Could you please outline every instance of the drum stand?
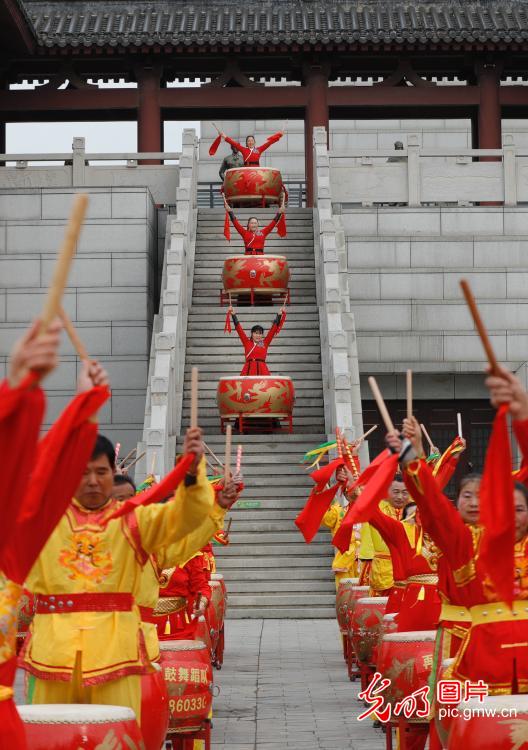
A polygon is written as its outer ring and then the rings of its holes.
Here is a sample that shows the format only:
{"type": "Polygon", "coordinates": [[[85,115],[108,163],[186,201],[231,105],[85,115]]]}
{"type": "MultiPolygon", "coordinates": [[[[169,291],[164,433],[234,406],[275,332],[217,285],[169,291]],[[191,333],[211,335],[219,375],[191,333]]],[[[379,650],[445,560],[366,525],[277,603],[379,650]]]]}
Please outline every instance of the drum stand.
{"type": "Polygon", "coordinates": [[[282,303],[284,302],[289,305],[291,300],[290,289],[283,290],[278,290],[275,292],[267,292],[264,294],[255,289],[251,289],[243,292],[221,290],[220,295],[220,302],[221,306],[232,302],[239,306],[252,306],[266,304],[272,305],[274,301],[282,303]]]}
{"type": "Polygon", "coordinates": [[[419,748],[423,749],[426,743],[429,729],[429,725],[421,723],[408,722],[405,718],[400,716],[396,720],[390,721],[384,724],[386,744],[386,750],[393,750],[393,745],[392,730],[394,727],[397,731],[397,746],[398,750],[416,750],[419,748]]]}
{"type": "Polygon", "coordinates": [[[244,418],[244,414],[240,414],[229,418],[221,417],[221,433],[225,434],[227,424],[233,420],[235,423],[234,427],[241,434],[261,434],[284,433],[293,434],[293,414],[284,416],[270,415],[271,416],[261,415],[252,419],[244,418]],[[273,428],[273,420],[277,420],[281,426],[278,430],[273,428]],[[256,422],[256,430],[248,429],[252,422],[256,422]],[[269,428],[263,424],[267,421],[271,422],[269,428]]]}
{"type": "Polygon", "coordinates": [[[200,730],[190,733],[172,734],[167,742],[165,746],[167,749],[167,743],[171,743],[168,747],[172,746],[172,750],[193,750],[194,742],[196,740],[203,740],[204,744],[205,750],[211,750],[211,721],[207,719],[200,730]]]}
{"type": "Polygon", "coordinates": [[[225,642],[224,631],[224,626],[223,624],[219,632],[219,636],[212,663],[214,667],[218,670],[222,668],[223,663],[224,647],[225,642]]]}

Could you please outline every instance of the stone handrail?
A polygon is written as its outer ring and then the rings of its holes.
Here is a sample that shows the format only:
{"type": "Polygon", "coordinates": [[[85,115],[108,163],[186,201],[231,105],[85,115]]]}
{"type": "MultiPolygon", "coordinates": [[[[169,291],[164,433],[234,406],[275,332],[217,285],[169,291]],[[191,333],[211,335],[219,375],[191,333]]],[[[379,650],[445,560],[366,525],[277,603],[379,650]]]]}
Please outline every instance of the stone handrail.
{"type": "Polygon", "coordinates": [[[138,454],[146,450],[146,456],[138,465],[135,477],[145,477],[155,467],[154,474],[163,476],[173,467],[176,448],[176,438],[180,435],[181,424],[188,311],[191,303],[196,235],[197,138],[194,130],[184,130],[182,154],[179,165],[179,186],[176,192],[176,216],[168,214],[161,292],[160,310],[154,321],[148,382],[143,440],[138,446],[138,454]]]}
{"type": "Polygon", "coordinates": [[[345,236],[338,216],[333,215],[330,179],[330,161],[327,146],[326,128],[318,127],[313,130],[314,162],[314,219],[317,296],[320,317],[325,419],[327,434],[332,435],[338,426],[349,439],[362,434],[362,417],[358,357],[354,317],[350,309],[350,298],[346,268],[345,236]]]}

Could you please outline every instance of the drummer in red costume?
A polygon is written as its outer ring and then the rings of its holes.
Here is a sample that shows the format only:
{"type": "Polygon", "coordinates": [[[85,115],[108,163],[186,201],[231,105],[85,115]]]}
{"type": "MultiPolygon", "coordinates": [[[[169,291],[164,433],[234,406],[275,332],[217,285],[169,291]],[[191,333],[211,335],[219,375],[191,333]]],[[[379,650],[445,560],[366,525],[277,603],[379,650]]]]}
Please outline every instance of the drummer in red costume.
{"type": "MultiPolygon", "coordinates": [[[[515,559],[513,601],[510,606],[500,601],[493,585],[480,566],[479,551],[482,539],[482,527],[467,527],[446,497],[442,494],[423,459],[417,457],[423,454],[418,424],[414,419],[404,421],[404,433],[411,441],[411,447],[406,447],[395,433],[389,434],[387,438],[392,450],[405,450],[401,460],[405,466],[406,482],[421,512],[424,525],[440,548],[449,566],[462,603],[469,609],[471,623],[453,667],[453,676],[461,680],[483,680],[489,687],[490,694],[507,694],[528,691],[528,643],[526,639],[528,612],[528,489],[521,484],[515,484],[514,499],[516,530],[514,551],[515,559]]],[[[526,454],[528,427],[528,396],[516,378],[502,369],[499,375],[488,380],[494,406],[504,403],[509,403],[515,433],[522,450],[526,454]]]]}
{"type": "Polygon", "coordinates": [[[194,639],[198,623],[198,616],[204,615],[208,604],[211,599],[211,590],[204,569],[202,554],[198,553],[183,565],[163,571],[159,577],[160,597],[151,621],[156,623],[159,640],[186,639],[194,639]]]}
{"type": "Polygon", "coordinates": [[[270,375],[270,371],[265,362],[269,347],[273,339],[280,331],[284,323],[286,316],[286,306],[283,305],[280,312],[276,317],[268,333],[264,337],[264,330],[262,326],[256,325],[252,327],[250,337],[244,331],[235,313],[234,309],[231,305],[228,310],[228,314],[231,314],[235,329],[245,350],[245,363],[240,374],[244,376],[270,375]]]}
{"type": "Polygon", "coordinates": [[[282,138],[284,131],[279,131],[268,138],[262,145],[257,147],[254,136],[250,135],[246,137],[246,145],[244,146],[230,138],[224,132],[220,133],[220,137],[242,154],[245,167],[256,167],[260,166],[260,155],[271,146],[282,138]]]}
{"type": "Polygon", "coordinates": [[[224,195],[224,204],[233,225],[243,240],[246,255],[259,255],[264,254],[264,248],[267,237],[277,225],[285,212],[284,193],[279,210],[270,223],[260,230],[258,218],[250,216],[246,228],[239,222],[224,195]]]}

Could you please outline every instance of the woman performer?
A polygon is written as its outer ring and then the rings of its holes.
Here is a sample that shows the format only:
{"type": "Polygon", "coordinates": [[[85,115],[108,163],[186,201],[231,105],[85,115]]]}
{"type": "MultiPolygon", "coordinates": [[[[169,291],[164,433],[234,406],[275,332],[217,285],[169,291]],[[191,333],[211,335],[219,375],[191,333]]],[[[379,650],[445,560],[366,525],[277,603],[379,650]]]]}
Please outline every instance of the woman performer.
{"type": "Polygon", "coordinates": [[[260,155],[273,144],[280,140],[285,132],[281,130],[267,139],[261,146],[257,147],[254,136],[250,135],[246,137],[246,145],[244,146],[235,141],[229,137],[223,132],[219,134],[221,138],[242,154],[244,163],[243,167],[256,167],[260,166],[260,155]]]}
{"type": "Polygon", "coordinates": [[[245,227],[238,221],[232,209],[224,196],[223,196],[225,208],[235,228],[243,240],[246,255],[259,255],[264,253],[264,246],[267,237],[278,224],[285,212],[285,198],[283,192],[281,204],[278,211],[270,223],[266,225],[263,229],[260,229],[257,217],[250,217],[245,227]]]}
{"type": "Polygon", "coordinates": [[[268,333],[264,337],[264,328],[260,325],[256,325],[251,328],[250,338],[244,331],[235,313],[232,305],[229,306],[228,314],[231,314],[235,329],[245,350],[245,363],[240,374],[246,376],[269,375],[270,373],[265,361],[268,353],[268,349],[273,339],[280,331],[286,318],[286,307],[284,303],[276,317],[268,333]]]}

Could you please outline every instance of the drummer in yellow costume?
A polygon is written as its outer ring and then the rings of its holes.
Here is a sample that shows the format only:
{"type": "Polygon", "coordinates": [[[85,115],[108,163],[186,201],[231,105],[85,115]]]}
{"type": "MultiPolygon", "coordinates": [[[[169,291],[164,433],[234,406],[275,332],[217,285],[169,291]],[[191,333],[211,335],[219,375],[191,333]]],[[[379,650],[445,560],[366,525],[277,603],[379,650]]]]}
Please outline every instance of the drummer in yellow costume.
{"type": "MultiPolygon", "coordinates": [[[[353,534],[348,550],[343,553],[336,549],[332,565],[332,569],[334,573],[336,589],[337,590],[341,579],[358,576],[357,555],[359,544],[353,534]]],[[[325,514],[321,524],[330,529],[332,537],[336,534],[347,511],[348,505],[343,506],[338,502],[334,502],[325,514]]],[[[344,467],[340,467],[336,473],[336,481],[344,486],[347,481],[353,478],[350,472],[344,467]]]]}
{"type": "Polygon", "coordinates": [[[187,433],[185,452],[195,453],[195,460],[173,499],[166,503],[140,507],[123,517],[104,523],[119,502],[111,499],[114,467],[113,445],[105,439],[99,439],[75,498],[53,533],[28,578],[27,588],[39,596],[36,614],[22,656],[22,666],[36,678],[30,699],[34,703],[94,703],[130,706],[139,718],[141,700],[140,677],[151,669],[135,597],[139,594],[142,569],[150,555],[171,544],[181,543],[181,554],[187,558],[204,544],[203,523],[209,524],[205,537],[223,524],[224,509],[214,504],[214,495],[206,478],[201,431],[193,430],[187,433]]]}
{"type": "MultiPolygon", "coordinates": [[[[361,560],[372,560],[369,578],[370,596],[388,596],[394,585],[392,563],[389,549],[376,529],[367,523],[362,525],[359,556],[361,560]]],[[[408,492],[400,476],[398,474],[390,486],[388,498],[380,503],[380,510],[387,515],[397,520],[401,520],[403,508],[407,504],[409,497],[408,492]]]]}

